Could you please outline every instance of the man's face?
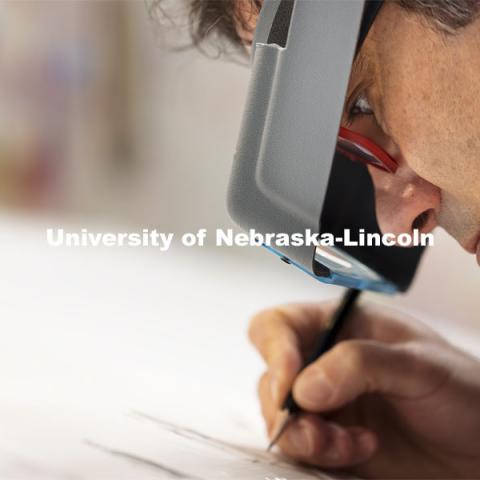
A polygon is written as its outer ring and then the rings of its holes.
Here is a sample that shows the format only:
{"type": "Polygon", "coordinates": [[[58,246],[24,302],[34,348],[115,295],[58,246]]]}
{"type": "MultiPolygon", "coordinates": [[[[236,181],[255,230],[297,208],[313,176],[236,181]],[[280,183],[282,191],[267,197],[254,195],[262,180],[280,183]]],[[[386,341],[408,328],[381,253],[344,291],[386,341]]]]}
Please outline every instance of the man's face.
{"type": "MultiPolygon", "coordinates": [[[[391,155],[400,165],[394,175],[369,166],[375,187],[377,218],[382,231],[395,233],[410,232],[415,228],[425,233],[439,225],[452,235],[468,251],[476,254],[480,266],[480,94],[480,19],[450,37],[435,30],[421,17],[407,12],[394,2],[386,2],[376,19],[352,70],[342,124],[374,141],[391,155]]],[[[240,28],[239,34],[248,42],[252,35],[240,28]]],[[[249,17],[249,22],[252,27],[256,19],[249,17]]]]}

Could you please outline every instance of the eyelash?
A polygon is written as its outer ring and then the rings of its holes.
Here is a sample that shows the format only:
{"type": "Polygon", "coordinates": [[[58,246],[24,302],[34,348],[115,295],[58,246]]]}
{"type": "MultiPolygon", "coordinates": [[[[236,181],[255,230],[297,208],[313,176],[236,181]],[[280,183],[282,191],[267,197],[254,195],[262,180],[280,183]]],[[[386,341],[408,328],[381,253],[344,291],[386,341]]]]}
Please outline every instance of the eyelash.
{"type": "MultiPolygon", "coordinates": [[[[374,115],[372,108],[369,103],[364,92],[363,92],[358,95],[355,98],[348,109],[347,116],[347,124],[350,125],[357,118],[362,115],[374,115]],[[362,107],[357,106],[362,99],[368,106],[367,108],[371,111],[367,112],[363,111],[357,111],[362,107]]],[[[363,108],[365,109],[365,105],[363,108]]]]}

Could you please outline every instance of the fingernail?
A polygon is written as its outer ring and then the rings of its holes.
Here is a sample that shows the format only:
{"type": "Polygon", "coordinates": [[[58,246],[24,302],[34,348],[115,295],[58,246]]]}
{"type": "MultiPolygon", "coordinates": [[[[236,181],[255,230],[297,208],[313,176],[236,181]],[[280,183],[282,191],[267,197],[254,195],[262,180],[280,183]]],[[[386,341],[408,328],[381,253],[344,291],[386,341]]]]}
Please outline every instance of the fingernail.
{"type": "Polygon", "coordinates": [[[333,395],[334,390],[330,382],[322,372],[317,372],[312,374],[302,380],[298,385],[296,393],[297,397],[302,399],[306,403],[316,406],[327,404],[333,395]]]}
{"type": "Polygon", "coordinates": [[[301,421],[299,421],[290,426],[288,433],[288,439],[291,446],[294,450],[300,454],[305,457],[309,456],[313,454],[313,439],[312,434],[309,428],[301,421]]]}

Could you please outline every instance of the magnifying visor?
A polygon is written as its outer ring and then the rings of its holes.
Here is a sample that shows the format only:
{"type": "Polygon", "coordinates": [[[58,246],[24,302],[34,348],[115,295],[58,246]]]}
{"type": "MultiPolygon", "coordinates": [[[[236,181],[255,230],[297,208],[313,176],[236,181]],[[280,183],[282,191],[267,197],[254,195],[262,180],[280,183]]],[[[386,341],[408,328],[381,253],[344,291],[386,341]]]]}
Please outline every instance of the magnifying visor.
{"type": "Polygon", "coordinates": [[[340,125],[353,61],[360,50],[383,4],[382,0],[264,0],[257,24],[252,50],[252,75],[228,193],[228,205],[231,216],[244,229],[254,229],[261,233],[285,233],[290,235],[308,230],[335,238],[334,245],[266,247],[287,262],[295,265],[321,281],[356,288],[391,293],[407,290],[412,281],[423,251],[422,247],[401,248],[396,246],[372,245],[345,241],[345,231],[355,236],[381,235],[375,212],[375,190],[367,165],[395,175],[397,161],[365,134],[340,125]]]}

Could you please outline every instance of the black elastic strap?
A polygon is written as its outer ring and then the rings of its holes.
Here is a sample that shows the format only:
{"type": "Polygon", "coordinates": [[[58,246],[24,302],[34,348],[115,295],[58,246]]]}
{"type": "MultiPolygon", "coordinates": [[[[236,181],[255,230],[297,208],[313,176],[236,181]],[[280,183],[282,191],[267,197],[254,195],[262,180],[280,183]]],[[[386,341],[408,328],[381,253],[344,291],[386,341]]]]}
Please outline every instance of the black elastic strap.
{"type": "MultiPolygon", "coordinates": [[[[292,13],[295,0],[281,0],[273,21],[267,42],[270,44],[276,44],[281,47],[285,47],[287,42],[292,13]]],[[[382,5],[384,0],[366,0],[356,48],[356,55],[363,44],[374,21],[382,5]]],[[[318,2],[323,0],[314,0],[318,2]]]]}
{"type": "Polygon", "coordinates": [[[268,38],[268,44],[275,44],[285,48],[286,44],[294,5],[294,0],[281,0],[273,21],[271,29],[268,38]]]}

